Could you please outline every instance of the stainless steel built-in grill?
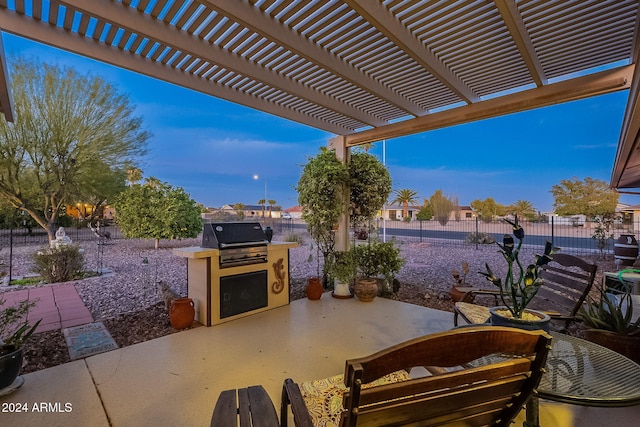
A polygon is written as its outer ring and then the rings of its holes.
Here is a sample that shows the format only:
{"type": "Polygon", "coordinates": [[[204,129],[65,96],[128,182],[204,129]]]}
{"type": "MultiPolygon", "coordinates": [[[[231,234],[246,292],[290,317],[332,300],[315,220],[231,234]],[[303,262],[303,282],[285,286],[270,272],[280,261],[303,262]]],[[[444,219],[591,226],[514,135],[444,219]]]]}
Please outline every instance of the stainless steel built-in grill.
{"type": "Polygon", "coordinates": [[[221,268],[224,268],[242,265],[265,263],[267,262],[268,252],[266,245],[259,246],[243,247],[236,248],[220,249],[219,264],[221,268]]]}
{"type": "Polygon", "coordinates": [[[202,247],[219,249],[220,253],[219,258],[219,264],[220,268],[225,268],[243,265],[266,263],[268,259],[267,240],[266,236],[260,224],[256,222],[243,222],[241,223],[208,223],[204,225],[202,247]]]}

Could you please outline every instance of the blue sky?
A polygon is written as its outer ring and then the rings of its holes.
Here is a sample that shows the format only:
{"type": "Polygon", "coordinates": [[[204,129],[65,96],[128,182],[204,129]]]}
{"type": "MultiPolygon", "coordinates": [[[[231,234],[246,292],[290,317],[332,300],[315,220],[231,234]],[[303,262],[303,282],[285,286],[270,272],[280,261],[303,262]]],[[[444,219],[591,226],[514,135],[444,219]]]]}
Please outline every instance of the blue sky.
{"type": "MultiPolygon", "coordinates": [[[[82,72],[102,77],[127,95],[144,121],[144,127],[154,135],[149,141],[149,153],[141,164],[145,177],[153,176],[174,186],[183,187],[197,202],[213,207],[236,203],[253,204],[265,197],[265,181],[268,198],[285,208],[297,205],[297,196],[294,189],[307,158],[317,153],[320,146],[326,145],[332,134],[85,58],[4,33],[3,39],[11,73],[11,55],[20,54],[49,63],[73,67],[82,72]]],[[[509,204],[519,200],[529,200],[541,213],[553,210],[551,187],[564,179],[591,177],[609,182],[628,91],[623,91],[588,99],[443,129],[386,141],[386,161],[395,189],[407,188],[417,191],[420,202],[440,188],[446,195],[457,196],[461,205],[468,205],[472,200],[493,197],[498,203],[509,204]]],[[[637,197],[621,195],[621,203],[640,204],[637,197]]],[[[377,142],[370,152],[382,159],[382,142],[377,142]]]]}

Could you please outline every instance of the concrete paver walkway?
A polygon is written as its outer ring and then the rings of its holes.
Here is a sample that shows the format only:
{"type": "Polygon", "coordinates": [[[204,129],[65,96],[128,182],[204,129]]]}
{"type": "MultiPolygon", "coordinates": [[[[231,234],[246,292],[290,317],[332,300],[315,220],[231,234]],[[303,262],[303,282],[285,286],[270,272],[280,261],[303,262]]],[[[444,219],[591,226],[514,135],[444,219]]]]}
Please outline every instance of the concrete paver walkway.
{"type": "Polygon", "coordinates": [[[74,285],[70,284],[63,284],[59,285],[52,285],[6,292],[1,295],[5,298],[5,307],[11,306],[25,300],[37,300],[36,306],[31,309],[28,314],[27,320],[32,324],[42,319],[40,324],[36,330],[36,333],[71,327],[93,322],[94,320],[91,314],[84,304],[77,292],[74,285]]]}

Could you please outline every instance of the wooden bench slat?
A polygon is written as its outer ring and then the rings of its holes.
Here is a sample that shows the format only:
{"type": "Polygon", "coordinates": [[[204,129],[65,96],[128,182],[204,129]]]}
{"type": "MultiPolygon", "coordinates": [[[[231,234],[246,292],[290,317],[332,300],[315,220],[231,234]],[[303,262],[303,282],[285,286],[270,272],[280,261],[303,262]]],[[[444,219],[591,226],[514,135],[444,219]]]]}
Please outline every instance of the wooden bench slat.
{"type": "Polygon", "coordinates": [[[248,393],[246,388],[242,388],[237,390],[238,396],[238,405],[239,427],[251,427],[251,422],[250,407],[248,393]]]}
{"type": "Polygon", "coordinates": [[[252,386],[248,388],[248,396],[251,415],[254,427],[271,427],[279,425],[277,413],[271,400],[262,386],[252,386]]]}
{"type": "Polygon", "coordinates": [[[251,386],[251,387],[234,390],[227,390],[222,392],[217,400],[211,420],[211,427],[279,427],[278,416],[274,406],[269,396],[262,386],[251,386]]]}
{"type": "Polygon", "coordinates": [[[237,427],[237,409],[236,390],[226,390],[221,393],[216,403],[210,425],[212,427],[237,427]]]}

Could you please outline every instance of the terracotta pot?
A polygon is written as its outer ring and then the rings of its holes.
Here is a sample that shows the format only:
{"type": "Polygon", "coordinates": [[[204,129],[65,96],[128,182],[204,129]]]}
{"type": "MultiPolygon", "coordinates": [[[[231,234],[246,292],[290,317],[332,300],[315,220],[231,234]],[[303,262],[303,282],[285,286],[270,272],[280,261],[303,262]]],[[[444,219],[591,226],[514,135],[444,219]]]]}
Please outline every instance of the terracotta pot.
{"type": "Polygon", "coordinates": [[[308,279],[307,283],[306,292],[307,298],[310,300],[319,300],[324,292],[323,287],[321,282],[318,277],[313,277],[308,279]]]}
{"type": "Polygon", "coordinates": [[[178,298],[173,301],[169,313],[171,326],[175,329],[185,329],[191,327],[195,314],[194,301],[190,298],[178,298]]]}
{"type": "Polygon", "coordinates": [[[18,349],[5,355],[0,356],[0,390],[1,390],[9,386],[14,382],[18,375],[22,366],[23,354],[22,348],[18,349]]]}
{"type": "Polygon", "coordinates": [[[454,302],[461,302],[459,301],[470,303],[474,302],[474,295],[470,291],[475,288],[470,287],[453,285],[450,290],[449,293],[451,297],[454,302]]]}
{"type": "Polygon", "coordinates": [[[550,332],[550,316],[542,312],[530,309],[525,309],[525,312],[533,314],[539,319],[537,320],[528,320],[510,317],[506,317],[500,313],[504,310],[509,310],[504,306],[498,306],[489,308],[491,314],[490,319],[491,324],[495,326],[504,326],[513,327],[526,330],[539,330],[541,329],[547,332],[550,332]]]}
{"type": "Polygon", "coordinates": [[[622,335],[611,331],[595,329],[584,329],[583,334],[584,338],[589,341],[607,348],[625,356],[635,362],[640,364],[640,336],[634,336],[622,335]]]}
{"type": "Polygon", "coordinates": [[[361,301],[365,302],[369,302],[373,300],[378,294],[379,290],[377,280],[372,278],[364,278],[362,279],[358,279],[354,287],[354,293],[357,298],[361,301]]]}

